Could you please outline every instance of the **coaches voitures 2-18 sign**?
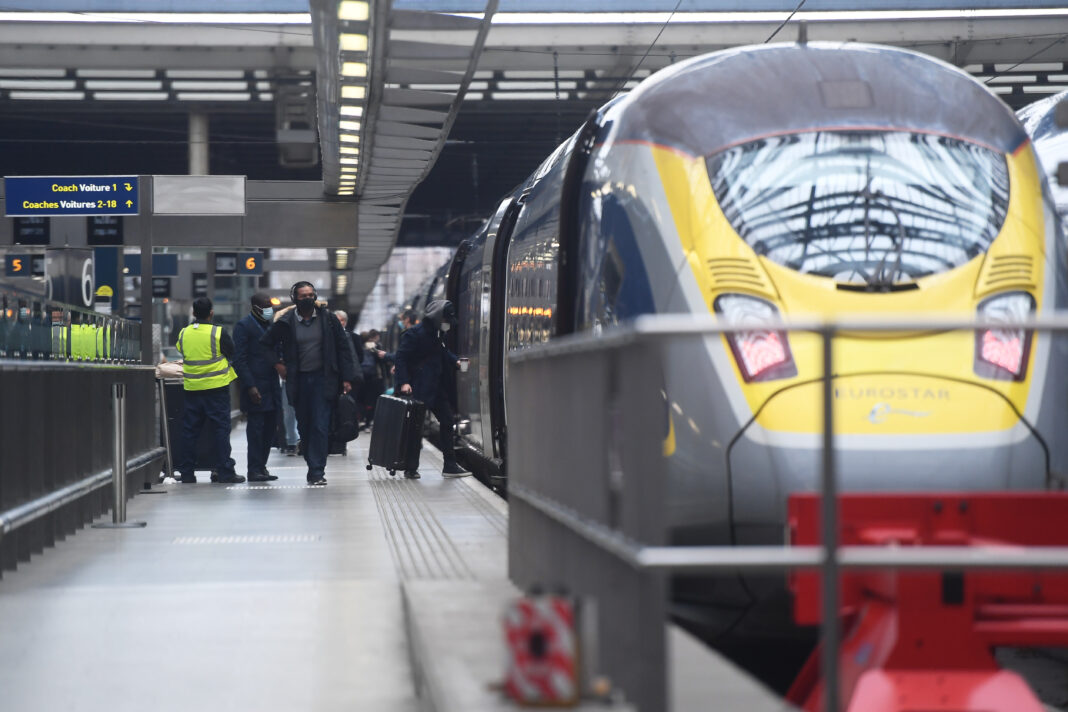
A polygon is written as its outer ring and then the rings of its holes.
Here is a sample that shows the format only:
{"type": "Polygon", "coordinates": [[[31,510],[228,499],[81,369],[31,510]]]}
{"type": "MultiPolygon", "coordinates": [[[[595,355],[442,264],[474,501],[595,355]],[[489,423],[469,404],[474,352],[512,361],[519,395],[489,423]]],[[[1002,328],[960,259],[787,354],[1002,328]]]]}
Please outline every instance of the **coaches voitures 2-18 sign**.
{"type": "Polygon", "coordinates": [[[135,215],[139,213],[138,181],[136,176],[65,176],[61,177],[5,177],[5,210],[8,217],[79,215],[135,215]]]}

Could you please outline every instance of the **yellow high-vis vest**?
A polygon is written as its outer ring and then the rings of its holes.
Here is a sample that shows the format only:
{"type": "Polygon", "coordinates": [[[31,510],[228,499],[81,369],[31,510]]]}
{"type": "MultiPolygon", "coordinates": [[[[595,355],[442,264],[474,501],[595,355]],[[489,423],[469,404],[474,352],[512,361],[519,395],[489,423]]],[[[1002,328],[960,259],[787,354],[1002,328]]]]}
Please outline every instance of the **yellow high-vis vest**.
{"type": "Polygon", "coordinates": [[[238,377],[221,351],[221,341],[222,329],[219,325],[194,323],[182,329],[177,340],[177,347],[183,358],[184,390],[194,391],[211,389],[226,386],[238,377]]]}

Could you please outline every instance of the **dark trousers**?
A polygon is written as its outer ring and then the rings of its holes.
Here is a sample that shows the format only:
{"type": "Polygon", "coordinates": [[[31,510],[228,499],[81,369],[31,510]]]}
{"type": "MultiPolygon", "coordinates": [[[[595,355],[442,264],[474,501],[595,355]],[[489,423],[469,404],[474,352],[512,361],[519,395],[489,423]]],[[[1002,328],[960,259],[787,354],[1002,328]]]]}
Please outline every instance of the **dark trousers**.
{"type": "Polygon", "coordinates": [[[181,458],[177,468],[182,476],[193,476],[195,468],[197,443],[202,427],[207,426],[214,445],[213,454],[214,467],[219,476],[224,479],[235,476],[235,463],[231,456],[230,434],[231,430],[229,386],[199,391],[184,390],[184,402],[181,458]]]}
{"type": "Polygon", "coordinates": [[[247,470],[249,474],[266,472],[267,460],[276,434],[278,413],[275,409],[268,411],[248,411],[247,416],[247,424],[246,435],[248,448],[247,459],[247,470]]]}
{"type": "Polygon", "coordinates": [[[330,427],[334,402],[324,397],[324,376],[322,370],[310,372],[300,372],[297,376],[298,380],[297,401],[294,405],[306,462],[308,467],[308,479],[324,476],[328,452],[330,427]]]}
{"type": "MultiPolygon", "coordinates": [[[[454,449],[454,414],[448,399],[439,394],[437,402],[429,409],[437,419],[439,424],[439,434],[438,445],[443,455],[443,462],[446,467],[457,464],[454,449]]],[[[417,468],[419,457],[419,444],[413,446],[414,450],[411,456],[417,468]]]]}

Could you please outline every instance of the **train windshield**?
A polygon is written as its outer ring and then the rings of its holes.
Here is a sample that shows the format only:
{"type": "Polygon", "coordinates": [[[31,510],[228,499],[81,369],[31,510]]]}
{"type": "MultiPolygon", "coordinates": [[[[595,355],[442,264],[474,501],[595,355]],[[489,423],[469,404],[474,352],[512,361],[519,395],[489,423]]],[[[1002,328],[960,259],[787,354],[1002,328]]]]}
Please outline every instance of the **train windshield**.
{"type": "Polygon", "coordinates": [[[874,290],[913,282],[919,278],[953,269],[985,252],[998,233],[1006,215],[1009,193],[1008,169],[1003,154],[956,138],[909,132],[823,131],[766,138],[733,147],[706,159],[715,198],[736,231],[760,255],[795,270],[874,290]]]}

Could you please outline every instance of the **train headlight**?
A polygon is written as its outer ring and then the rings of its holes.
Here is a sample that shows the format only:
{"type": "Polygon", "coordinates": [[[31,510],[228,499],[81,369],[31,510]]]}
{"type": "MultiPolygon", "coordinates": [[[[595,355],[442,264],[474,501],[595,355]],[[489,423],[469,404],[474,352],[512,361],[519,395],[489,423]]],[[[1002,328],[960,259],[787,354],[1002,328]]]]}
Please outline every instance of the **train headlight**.
{"type": "MultiPolygon", "coordinates": [[[[1032,336],[1030,332],[1020,328],[987,328],[976,332],[975,357],[975,373],[982,377],[1001,380],[1023,381],[1032,336]]],[[[1012,292],[995,296],[984,301],[978,307],[979,316],[995,321],[1011,322],[1026,319],[1035,307],[1035,301],[1030,294],[1023,292],[1012,292]]]]}
{"type": "Polygon", "coordinates": [[[778,310],[774,305],[764,300],[740,294],[726,294],[716,297],[713,310],[732,326],[755,327],[744,331],[727,334],[726,337],[745,382],[774,380],[796,376],[797,371],[785,332],[760,327],[778,319],[778,310]]]}

